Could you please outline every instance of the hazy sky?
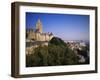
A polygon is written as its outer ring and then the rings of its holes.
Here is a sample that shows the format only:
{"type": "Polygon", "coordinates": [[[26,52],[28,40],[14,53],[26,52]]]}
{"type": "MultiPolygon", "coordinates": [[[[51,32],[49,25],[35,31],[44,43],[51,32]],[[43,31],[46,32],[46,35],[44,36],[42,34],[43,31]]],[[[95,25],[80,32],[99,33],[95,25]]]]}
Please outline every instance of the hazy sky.
{"type": "Polygon", "coordinates": [[[38,20],[39,18],[41,21],[43,26],[43,30],[44,34],[46,32],[52,32],[54,35],[55,36],[62,38],[64,40],[89,40],[89,15],[81,15],[65,14],[59,14],[43,13],[34,13],[26,12],[26,28],[35,28],[36,24],[36,23],[38,20]]]}

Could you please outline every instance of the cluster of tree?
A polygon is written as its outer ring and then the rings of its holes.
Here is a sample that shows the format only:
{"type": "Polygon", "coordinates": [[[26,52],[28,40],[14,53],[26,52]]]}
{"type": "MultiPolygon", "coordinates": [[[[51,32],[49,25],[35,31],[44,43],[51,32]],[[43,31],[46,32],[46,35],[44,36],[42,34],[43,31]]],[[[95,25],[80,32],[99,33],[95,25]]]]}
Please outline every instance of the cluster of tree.
{"type": "Polygon", "coordinates": [[[78,59],[76,54],[74,54],[74,53],[67,45],[64,41],[59,38],[55,37],[53,38],[49,41],[49,42],[48,46],[40,46],[36,48],[35,48],[34,52],[35,51],[34,53],[26,56],[26,67],[41,66],[49,66],[64,65],[73,65],[78,64],[78,59]]]}

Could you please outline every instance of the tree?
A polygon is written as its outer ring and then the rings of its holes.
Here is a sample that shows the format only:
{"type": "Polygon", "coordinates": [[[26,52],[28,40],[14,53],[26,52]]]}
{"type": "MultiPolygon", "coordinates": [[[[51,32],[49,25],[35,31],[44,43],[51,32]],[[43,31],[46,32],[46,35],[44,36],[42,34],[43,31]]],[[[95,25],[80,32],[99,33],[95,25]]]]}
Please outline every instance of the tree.
{"type": "Polygon", "coordinates": [[[49,42],[49,44],[51,44],[61,46],[66,46],[67,44],[61,39],[57,37],[53,37],[49,42]]]}

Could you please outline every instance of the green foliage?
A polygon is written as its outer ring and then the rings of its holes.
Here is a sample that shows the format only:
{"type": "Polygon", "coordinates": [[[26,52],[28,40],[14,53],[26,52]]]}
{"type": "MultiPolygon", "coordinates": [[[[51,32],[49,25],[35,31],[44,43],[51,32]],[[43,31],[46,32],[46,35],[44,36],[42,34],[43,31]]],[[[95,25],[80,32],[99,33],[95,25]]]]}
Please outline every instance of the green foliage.
{"type": "Polygon", "coordinates": [[[40,66],[49,66],[64,65],[73,65],[78,63],[78,58],[77,57],[72,50],[68,48],[66,43],[62,40],[59,38],[56,37],[52,38],[53,39],[49,42],[48,46],[40,46],[36,48],[35,49],[35,53],[31,54],[32,55],[27,55],[26,58],[26,65],[27,67],[40,66]]]}
{"type": "Polygon", "coordinates": [[[51,44],[61,46],[66,46],[67,44],[61,39],[57,37],[53,37],[49,42],[49,44],[51,44]]]}

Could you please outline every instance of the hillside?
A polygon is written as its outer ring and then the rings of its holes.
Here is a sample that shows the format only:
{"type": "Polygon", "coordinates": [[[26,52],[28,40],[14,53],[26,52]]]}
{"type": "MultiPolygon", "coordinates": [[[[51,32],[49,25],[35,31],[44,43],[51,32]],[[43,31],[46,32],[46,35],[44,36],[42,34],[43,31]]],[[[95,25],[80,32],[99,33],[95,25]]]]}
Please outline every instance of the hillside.
{"type": "Polygon", "coordinates": [[[74,65],[78,63],[78,59],[76,55],[74,54],[72,50],[68,48],[66,43],[61,39],[57,37],[53,37],[55,38],[52,38],[49,42],[48,46],[40,46],[35,49],[35,53],[34,54],[28,55],[26,57],[26,67],[43,66],[49,66],[64,65],[74,65]]]}

